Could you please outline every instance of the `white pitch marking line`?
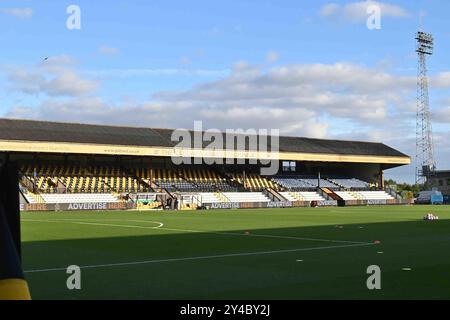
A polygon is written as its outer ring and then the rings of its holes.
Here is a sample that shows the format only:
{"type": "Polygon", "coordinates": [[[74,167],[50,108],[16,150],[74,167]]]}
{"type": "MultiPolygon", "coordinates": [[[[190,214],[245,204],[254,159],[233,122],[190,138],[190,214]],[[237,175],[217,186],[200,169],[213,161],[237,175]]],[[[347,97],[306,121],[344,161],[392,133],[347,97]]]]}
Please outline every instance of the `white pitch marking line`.
{"type": "Polygon", "coordinates": [[[402,268],[403,271],[412,271],[412,268],[402,268]]]}
{"type": "Polygon", "coordinates": [[[158,224],[158,226],[154,227],[150,227],[131,225],[123,225],[111,224],[99,223],[83,222],[79,222],[81,221],[76,222],[74,221],[69,223],[84,225],[104,226],[121,227],[128,228],[132,228],[151,229],[156,229],[160,228],[165,224],[158,222],[154,222],[158,224]]]}
{"type": "Polygon", "coordinates": [[[179,229],[167,228],[165,227],[161,229],[172,231],[179,231],[197,233],[206,233],[224,235],[242,236],[249,237],[253,237],[276,238],[281,239],[300,240],[313,241],[326,242],[337,243],[360,244],[366,244],[369,242],[361,242],[341,240],[320,239],[316,238],[295,237],[289,236],[278,236],[274,235],[256,234],[252,234],[225,232],[215,231],[217,232],[211,231],[188,230],[183,229],[179,229]]]}
{"type": "MultiPolygon", "coordinates": [[[[59,223],[63,222],[76,224],[106,226],[130,228],[153,229],[158,229],[171,231],[197,233],[202,233],[222,235],[229,235],[238,236],[253,237],[272,238],[279,239],[298,240],[311,241],[322,242],[335,243],[358,244],[368,244],[368,242],[364,242],[341,240],[322,239],[314,238],[299,237],[285,236],[269,235],[261,234],[246,234],[226,232],[220,232],[183,229],[169,228],[163,227],[164,224],[157,222],[152,222],[161,224],[161,226],[155,227],[149,227],[129,225],[121,225],[98,223],[92,223],[71,219],[49,220],[35,220],[27,219],[22,221],[48,222],[59,223]]],[[[113,220],[116,221],[120,221],[141,222],[145,222],[142,220],[113,220]]],[[[104,221],[102,220],[95,220],[98,221],[104,221]]],[[[150,222],[152,221],[144,221],[146,222],[150,222]]]]}
{"type": "MultiPolygon", "coordinates": [[[[312,241],[325,242],[338,243],[359,244],[369,244],[366,242],[349,241],[343,240],[335,240],[325,239],[309,238],[301,237],[281,236],[272,235],[258,234],[252,234],[248,235],[245,236],[249,236],[257,237],[276,238],[282,239],[303,240],[312,241]]],[[[236,235],[240,235],[242,234],[230,233],[225,233],[224,234],[236,235]]]]}
{"type": "MultiPolygon", "coordinates": [[[[163,223],[154,221],[147,221],[145,222],[157,224],[159,226],[151,227],[142,226],[130,225],[108,224],[104,223],[99,223],[89,222],[74,220],[63,219],[59,220],[37,220],[28,219],[23,221],[41,222],[62,223],[64,222],[72,224],[86,225],[103,226],[118,227],[131,228],[152,229],[159,229],[163,227],[164,225],[163,223]]],[[[116,220],[114,221],[120,221],[139,222],[141,221],[131,220],[116,220]]],[[[101,220],[96,220],[99,221],[103,221],[101,220]]]]}
{"type": "MultiPolygon", "coordinates": [[[[104,264],[92,265],[80,266],[81,269],[90,269],[112,267],[128,266],[149,264],[158,263],[165,263],[185,261],[205,260],[210,259],[227,258],[247,256],[268,255],[272,254],[289,253],[305,251],[313,251],[333,249],[356,247],[369,246],[375,245],[371,243],[366,243],[364,244],[353,244],[338,246],[315,247],[309,248],[292,249],[269,251],[252,252],[229,254],[202,256],[179,258],[175,258],[130,262],[118,263],[104,264]]],[[[44,269],[26,270],[25,273],[38,273],[58,271],[64,271],[68,268],[47,268],[49,269],[44,269]]]]}

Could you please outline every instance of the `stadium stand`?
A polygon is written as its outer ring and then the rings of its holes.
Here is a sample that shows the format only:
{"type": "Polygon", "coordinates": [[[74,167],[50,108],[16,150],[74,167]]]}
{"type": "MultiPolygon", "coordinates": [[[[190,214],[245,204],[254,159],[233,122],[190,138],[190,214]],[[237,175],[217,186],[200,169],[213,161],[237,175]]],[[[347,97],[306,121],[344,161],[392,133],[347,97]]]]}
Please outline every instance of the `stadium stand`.
{"type": "MultiPolygon", "coordinates": [[[[283,202],[287,201],[298,202],[347,199],[352,200],[390,200],[395,198],[384,192],[383,171],[411,163],[410,158],[398,151],[380,143],[315,139],[292,137],[279,137],[280,169],[277,176],[269,177],[260,175],[261,164],[228,164],[212,166],[200,165],[176,165],[170,161],[175,143],[171,138],[173,129],[160,129],[91,125],[20,120],[0,119],[0,160],[16,162],[20,167],[21,204],[37,204],[25,208],[40,210],[39,204],[66,200],[72,202],[93,201],[109,201],[105,195],[119,201],[119,197],[139,195],[131,200],[139,202],[145,207],[160,206],[169,199],[181,198],[184,194],[203,197],[203,202],[283,202]],[[155,193],[160,194],[158,199],[139,199],[141,195],[155,193]],[[287,167],[281,164],[287,161],[294,165],[287,167]],[[319,182],[316,176],[317,172],[323,173],[319,182]]],[[[226,145],[223,150],[216,150],[220,159],[223,152],[237,147],[226,145]]],[[[246,150],[256,151],[255,146],[246,146],[246,150]]],[[[204,148],[211,142],[203,141],[204,148]]],[[[181,208],[188,204],[180,201],[181,208]]],[[[251,157],[257,157],[257,153],[251,153],[251,157]]]]}
{"type": "MultiPolygon", "coordinates": [[[[112,194],[127,193],[131,195],[138,194],[131,199],[136,202],[139,209],[151,209],[161,207],[161,203],[152,198],[148,198],[153,190],[151,186],[162,188],[171,193],[189,193],[200,194],[203,203],[232,202],[267,202],[271,200],[261,192],[267,189],[286,192],[280,192],[281,196],[290,201],[325,201],[324,197],[317,192],[319,183],[317,178],[301,176],[276,176],[272,179],[254,174],[245,175],[236,173],[220,174],[214,170],[207,167],[194,167],[190,166],[167,169],[163,168],[129,168],[106,165],[89,166],[71,165],[42,165],[30,165],[21,167],[21,190],[26,202],[30,203],[115,202],[120,201],[112,194]],[[240,192],[239,184],[247,192],[240,192]],[[145,194],[147,199],[141,199],[145,194]]],[[[383,191],[368,191],[370,184],[355,178],[336,178],[331,180],[320,179],[320,185],[322,189],[329,189],[344,201],[361,200],[393,200],[392,196],[383,191]]],[[[190,210],[194,208],[194,204],[181,204],[180,209],[190,210]]]]}
{"type": "Polygon", "coordinates": [[[201,199],[201,202],[206,203],[212,203],[229,202],[229,199],[225,198],[219,194],[217,193],[206,193],[204,192],[199,194],[201,199]]]}
{"type": "Polygon", "coordinates": [[[323,201],[326,199],[316,192],[281,192],[281,196],[282,195],[289,201],[323,201]]]}
{"type": "Polygon", "coordinates": [[[20,170],[22,174],[22,185],[34,185],[40,193],[97,193],[120,192],[141,192],[146,191],[145,185],[141,185],[135,177],[131,176],[120,168],[104,166],[86,167],[71,165],[65,166],[61,165],[57,166],[36,165],[23,167],[20,170]]]}
{"type": "Polygon", "coordinates": [[[92,194],[86,193],[88,194],[82,193],[84,194],[42,194],[42,198],[44,199],[45,203],[57,203],[61,204],[66,203],[97,203],[101,202],[110,203],[115,203],[119,202],[118,198],[111,194],[92,194]]]}
{"type": "Polygon", "coordinates": [[[244,186],[245,189],[252,191],[261,191],[267,188],[271,188],[275,190],[278,190],[279,188],[275,181],[270,180],[265,177],[252,174],[247,175],[246,174],[245,179],[243,174],[238,174],[233,173],[229,174],[232,179],[232,181],[236,181],[240,184],[244,186]]]}
{"type": "MultiPolygon", "coordinates": [[[[229,185],[227,178],[207,168],[202,169],[183,168],[179,169],[121,168],[106,166],[85,167],[77,166],[53,166],[38,165],[21,167],[22,177],[22,187],[41,193],[106,193],[110,192],[123,193],[139,193],[153,191],[151,186],[164,188],[170,192],[211,192],[215,191],[228,192],[238,191],[238,187],[229,185]]],[[[264,179],[259,179],[255,177],[252,181],[260,190],[264,189],[262,181],[268,186],[274,184],[264,179]]]]}
{"type": "Polygon", "coordinates": [[[345,189],[366,189],[370,188],[370,184],[361,180],[353,178],[351,179],[330,179],[330,181],[336,185],[341,187],[345,189]]]}
{"type": "MultiPolygon", "coordinates": [[[[308,178],[296,176],[292,176],[290,177],[278,177],[271,179],[278,184],[289,190],[295,191],[306,190],[311,190],[315,189],[319,187],[319,178],[308,178]]],[[[339,189],[339,186],[329,181],[324,179],[320,179],[320,187],[324,187],[332,189],[332,190],[339,189]]]]}
{"type": "Polygon", "coordinates": [[[236,191],[236,188],[228,184],[226,177],[220,175],[213,170],[206,168],[202,169],[185,168],[187,169],[180,169],[179,173],[185,180],[190,182],[196,186],[197,191],[211,191],[218,190],[228,192],[236,191]]]}
{"type": "Polygon", "coordinates": [[[158,186],[166,189],[171,192],[199,192],[203,191],[207,192],[216,190],[225,191],[236,191],[236,188],[229,185],[226,178],[220,175],[214,171],[209,169],[200,169],[186,168],[167,170],[169,169],[135,169],[135,175],[149,184],[152,182],[158,186]]]}
{"type": "Polygon", "coordinates": [[[272,180],[281,186],[289,190],[301,190],[314,189],[315,187],[307,182],[300,179],[294,178],[288,178],[276,177],[278,178],[273,178],[272,180]]]}
{"type": "Polygon", "coordinates": [[[270,200],[267,196],[260,192],[227,192],[222,194],[230,201],[227,202],[236,202],[240,203],[253,202],[270,202],[270,200]]]}
{"type": "MultiPolygon", "coordinates": [[[[324,179],[320,179],[320,187],[324,188],[328,188],[332,190],[339,189],[339,186],[336,185],[329,181],[324,179]]],[[[319,186],[319,179],[315,178],[305,178],[303,179],[299,179],[302,181],[313,186],[314,188],[318,188],[319,186]]]]}
{"type": "Polygon", "coordinates": [[[390,195],[384,191],[358,191],[360,192],[355,192],[355,193],[360,199],[367,200],[394,200],[394,198],[390,195]]]}
{"type": "Polygon", "coordinates": [[[185,181],[174,181],[170,182],[157,179],[155,182],[159,187],[167,189],[170,192],[188,192],[197,191],[197,190],[196,186],[189,182],[185,181]]]}
{"type": "Polygon", "coordinates": [[[32,194],[28,192],[22,192],[23,196],[24,196],[26,201],[28,202],[26,203],[30,203],[33,204],[38,203],[34,197],[30,195],[32,194]]]}
{"type": "MultiPolygon", "coordinates": [[[[10,119],[1,118],[0,123],[0,140],[11,141],[36,141],[58,143],[77,143],[122,146],[165,147],[174,147],[177,143],[171,139],[174,129],[163,129],[128,127],[56,122],[10,119]]],[[[292,137],[280,136],[279,141],[279,152],[336,155],[354,155],[399,157],[410,158],[404,154],[392,148],[381,143],[355,141],[329,140],[298,137],[292,137]]],[[[203,141],[203,147],[209,146],[210,141],[203,141]]],[[[225,135],[223,141],[227,141],[225,135]]]]}
{"type": "Polygon", "coordinates": [[[343,191],[335,191],[335,192],[342,200],[349,201],[360,200],[356,194],[351,192],[343,191]]]}

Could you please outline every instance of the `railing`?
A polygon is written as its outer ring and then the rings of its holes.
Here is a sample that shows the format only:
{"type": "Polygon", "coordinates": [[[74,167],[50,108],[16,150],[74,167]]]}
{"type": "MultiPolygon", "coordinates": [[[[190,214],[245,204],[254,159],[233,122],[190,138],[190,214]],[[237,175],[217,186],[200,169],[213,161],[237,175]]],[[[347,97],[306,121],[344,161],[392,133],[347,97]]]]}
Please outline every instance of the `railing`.
{"type": "Polygon", "coordinates": [[[388,185],[384,187],[386,188],[385,189],[384,191],[386,192],[397,200],[403,200],[403,198],[395,191],[397,190],[393,190],[395,189],[388,185]]]}
{"type": "Polygon", "coordinates": [[[267,188],[263,190],[263,193],[272,201],[288,201],[288,199],[287,199],[278,192],[275,190],[271,188],[267,188]]]}

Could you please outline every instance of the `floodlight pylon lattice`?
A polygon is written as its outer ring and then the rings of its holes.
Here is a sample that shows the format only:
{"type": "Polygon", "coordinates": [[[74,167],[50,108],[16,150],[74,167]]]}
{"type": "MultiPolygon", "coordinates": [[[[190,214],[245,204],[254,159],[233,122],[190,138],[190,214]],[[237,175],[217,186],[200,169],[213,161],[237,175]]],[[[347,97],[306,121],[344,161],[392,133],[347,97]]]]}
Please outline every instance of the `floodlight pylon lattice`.
{"type": "Polygon", "coordinates": [[[426,57],[433,55],[434,45],[434,38],[431,34],[420,31],[416,34],[417,45],[418,63],[417,94],[417,106],[416,129],[416,183],[418,184],[425,185],[429,180],[430,176],[436,168],[436,164],[434,158],[434,151],[432,127],[429,100],[427,68],[427,61],[426,57]]]}

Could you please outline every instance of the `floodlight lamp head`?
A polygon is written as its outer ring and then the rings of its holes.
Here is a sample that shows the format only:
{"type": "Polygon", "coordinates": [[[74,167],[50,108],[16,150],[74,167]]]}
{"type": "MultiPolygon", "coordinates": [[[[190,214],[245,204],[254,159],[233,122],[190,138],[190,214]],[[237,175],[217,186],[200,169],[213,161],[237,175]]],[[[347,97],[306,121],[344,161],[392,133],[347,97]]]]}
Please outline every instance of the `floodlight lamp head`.
{"type": "Polygon", "coordinates": [[[432,34],[419,31],[416,35],[417,45],[417,49],[416,51],[421,54],[431,55],[433,54],[434,44],[434,39],[432,34]]]}

